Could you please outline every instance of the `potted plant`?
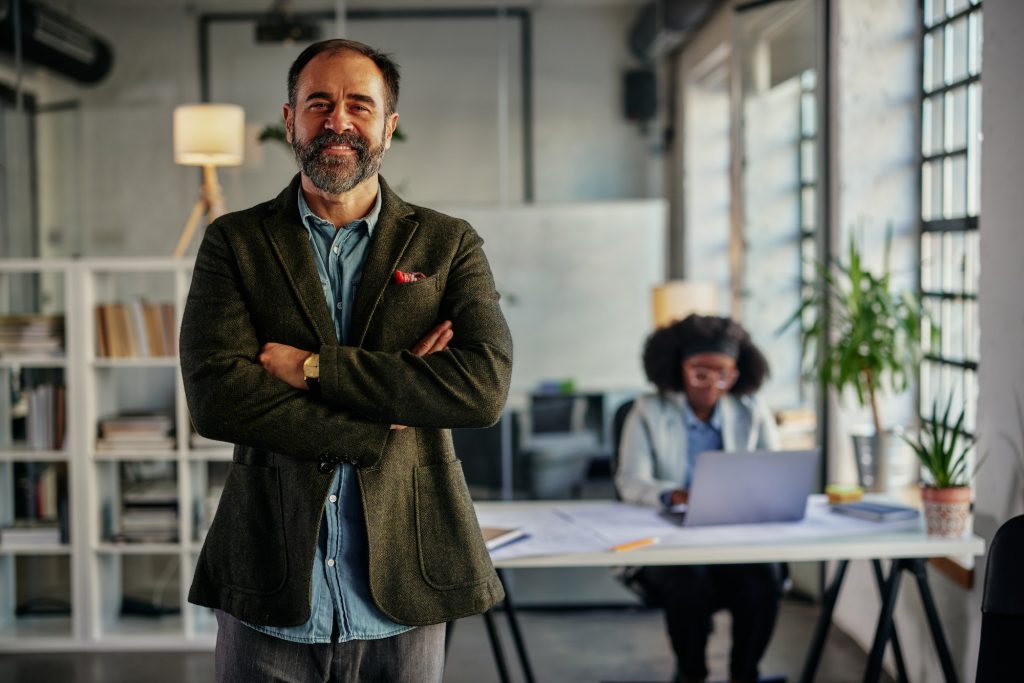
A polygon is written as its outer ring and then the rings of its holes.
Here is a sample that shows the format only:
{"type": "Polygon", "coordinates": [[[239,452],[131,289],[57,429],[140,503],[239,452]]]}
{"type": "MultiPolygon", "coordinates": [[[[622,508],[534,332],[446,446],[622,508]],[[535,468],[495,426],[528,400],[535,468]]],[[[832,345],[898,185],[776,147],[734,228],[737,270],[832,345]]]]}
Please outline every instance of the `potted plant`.
{"type": "MultiPolygon", "coordinates": [[[[852,387],[859,405],[870,407],[874,430],[871,437],[853,437],[861,486],[876,490],[887,490],[887,458],[892,440],[882,423],[879,405],[879,391],[905,392],[922,356],[922,323],[926,317],[917,291],[894,291],[890,265],[891,226],[887,231],[882,272],[874,272],[865,265],[859,247],[851,235],[844,262],[832,257],[815,264],[821,285],[808,290],[797,309],[779,332],[801,322],[801,338],[805,372],[842,396],[845,389],[852,387]],[[823,312],[827,304],[829,313],[827,320],[823,312]]],[[[932,340],[938,331],[932,326],[932,340]]]]}
{"type": "Polygon", "coordinates": [[[974,439],[963,431],[964,413],[962,409],[953,424],[950,420],[953,401],[951,396],[940,418],[937,402],[933,402],[931,414],[924,422],[916,439],[904,438],[916,454],[928,478],[922,484],[922,492],[928,535],[958,537],[963,534],[965,522],[970,511],[971,495],[970,481],[980,461],[972,469],[969,459],[969,453],[974,444],[974,439]]]}

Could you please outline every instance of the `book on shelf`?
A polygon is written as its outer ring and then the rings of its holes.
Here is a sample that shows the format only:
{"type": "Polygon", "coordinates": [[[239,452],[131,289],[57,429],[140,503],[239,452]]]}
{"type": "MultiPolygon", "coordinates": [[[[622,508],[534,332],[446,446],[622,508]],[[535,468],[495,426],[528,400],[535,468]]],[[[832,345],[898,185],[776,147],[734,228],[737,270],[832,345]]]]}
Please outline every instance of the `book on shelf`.
{"type": "Polygon", "coordinates": [[[67,521],[68,497],[67,467],[65,463],[42,462],[25,462],[15,461],[12,465],[13,486],[13,505],[11,510],[14,519],[13,527],[35,528],[57,528],[58,542],[67,539],[68,519],[67,521]]]}
{"type": "Polygon", "coordinates": [[[145,473],[142,468],[137,466],[130,468],[143,478],[127,482],[121,496],[121,513],[119,533],[115,534],[113,540],[117,542],[140,543],[173,543],[178,541],[178,493],[176,480],[167,475],[160,476],[158,467],[154,468],[154,472],[145,473]],[[159,478],[149,478],[152,475],[159,478]]]}
{"type": "Polygon", "coordinates": [[[66,430],[66,391],[63,381],[63,368],[27,368],[13,372],[7,368],[0,368],[0,443],[0,448],[11,448],[16,442],[33,451],[62,449],[66,430]]]}
{"type": "Polygon", "coordinates": [[[125,302],[98,303],[94,310],[97,356],[105,358],[168,357],[175,355],[176,349],[175,339],[174,308],[172,303],[153,303],[140,298],[135,298],[125,302]]]}
{"type": "Polygon", "coordinates": [[[46,546],[61,545],[63,533],[59,524],[37,520],[26,520],[18,519],[11,524],[0,529],[0,544],[7,545],[46,546]]]}
{"type": "Polygon", "coordinates": [[[170,450],[177,446],[173,433],[173,420],[169,415],[162,413],[142,413],[140,414],[124,414],[103,418],[98,422],[96,448],[97,452],[120,452],[170,450]]]}
{"type": "Polygon", "coordinates": [[[64,315],[28,314],[30,315],[0,315],[0,354],[25,355],[59,355],[63,353],[64,345],[64,315]]]}

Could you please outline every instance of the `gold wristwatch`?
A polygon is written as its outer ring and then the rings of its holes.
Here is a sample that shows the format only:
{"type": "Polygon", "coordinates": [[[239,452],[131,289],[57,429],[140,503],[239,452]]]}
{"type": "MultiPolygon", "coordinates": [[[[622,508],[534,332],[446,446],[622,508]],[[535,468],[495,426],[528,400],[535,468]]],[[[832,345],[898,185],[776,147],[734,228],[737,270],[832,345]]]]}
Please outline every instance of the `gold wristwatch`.
{"type": "Polygon", "coordinates": [[[304,360],[303,365],[303,373],[307,386],[311,392],[319,393],[320,387],[319,354],[313,353],[304,360]]]}

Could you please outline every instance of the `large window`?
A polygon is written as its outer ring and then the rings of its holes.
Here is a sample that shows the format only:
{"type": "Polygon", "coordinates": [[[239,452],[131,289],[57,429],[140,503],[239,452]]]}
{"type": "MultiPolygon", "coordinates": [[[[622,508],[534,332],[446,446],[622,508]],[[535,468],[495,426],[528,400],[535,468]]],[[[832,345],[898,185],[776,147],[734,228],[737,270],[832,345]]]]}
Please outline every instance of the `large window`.
{"type": "Polygon", "coordinates": [[[920,414],[930,416],[934,401],[941,407],[952,398],[954,414],[963,405],[966,429],[973,434],[976,428],[977,372],[979,357],[978,295],[979,259],[978,225],[980,190],[982,13],[980,0],[924,0],[922,58],[921,266],[920,283],[929,316],[939,327],[938,341],[926,344],[926,359],[921,368],[920,414]]]}

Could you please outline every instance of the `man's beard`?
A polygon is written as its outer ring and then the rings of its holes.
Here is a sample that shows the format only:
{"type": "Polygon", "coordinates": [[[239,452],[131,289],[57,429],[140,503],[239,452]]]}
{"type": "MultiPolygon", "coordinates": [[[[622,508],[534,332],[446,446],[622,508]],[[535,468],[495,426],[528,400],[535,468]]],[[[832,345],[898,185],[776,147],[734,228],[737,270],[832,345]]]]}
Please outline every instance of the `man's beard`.
{"type": "Polygon", "coordinates": [[[295,157],[302,171],[318,189],[330,194],[341,194],[349,191],[366,179],[376,174],[379,170],[385,150],[383,140],[374,148],[368,140],[354,131],[346,131],[341,134],[326,130],[304,144],[293,135],[292,145],[295,157]],[[354,150],[355,156],[322,154],[323,150],[334,145],[347,145],[354,150]]]}

